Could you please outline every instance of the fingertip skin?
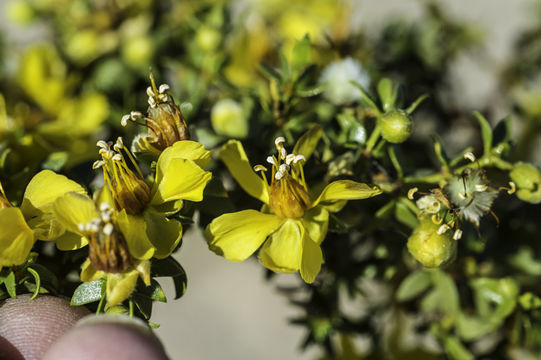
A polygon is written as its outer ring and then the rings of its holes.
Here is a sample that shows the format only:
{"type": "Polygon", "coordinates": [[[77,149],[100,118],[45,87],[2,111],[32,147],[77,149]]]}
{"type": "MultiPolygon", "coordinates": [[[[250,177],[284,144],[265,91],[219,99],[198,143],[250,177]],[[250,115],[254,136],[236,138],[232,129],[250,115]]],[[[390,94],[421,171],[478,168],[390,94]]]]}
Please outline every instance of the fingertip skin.
{"type": "MultiPolygon", "coordinates": [[[[30,295],[19,295],[16,299],[8,299],[0,303],[0,353],[4,352],[9,355],[13,354],[14,359],[18,356],[27,360],[40,359],[54,341],[67,331],[80,319],[90,313],[83,307],[72,307],[66,299],[50,296],[39,296],[30,301],[30,295]]],[[[6,355],[7,360],[13,358],[6,355]]]]}
{"type": "Polygon", "coordinates": [[[103,359],[128,360],[167,360],[168,358],[161,344],[156,337],[126,324],[114,323],[90,323],[75,327],[53,344],[42,360],[68,360],[76,359],[80,360],[103,359]]]}

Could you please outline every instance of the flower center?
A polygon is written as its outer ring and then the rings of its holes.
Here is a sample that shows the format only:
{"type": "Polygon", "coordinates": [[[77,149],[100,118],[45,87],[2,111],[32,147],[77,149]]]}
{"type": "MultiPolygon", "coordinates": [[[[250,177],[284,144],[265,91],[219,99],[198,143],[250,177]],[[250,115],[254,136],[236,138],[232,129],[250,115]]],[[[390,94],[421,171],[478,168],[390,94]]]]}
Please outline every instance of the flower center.
{"type": "MultiPolygon", "coordinates": [[[[269,156],[266,161],[272,165],[272,177],[269,192],[270,198],[269,205],[273,213],[284,218],[291,218],[295,219],[303,216],[306,209],[308,209],[311,203],[304,175],[302,161],[305,161],[305,157],[301,155],[288,154],[283,145],[284,137],[278,137],[275,142],[278,152],[278,156],[269,156]]],[[[267,181],[265,174],[267,170],[263,165],[255,165],[254,171],[260,171],[263,178],[267,181]]]]}
{"type": "Polygon", "coordinates": [[[133,110],[130,114],[124,115],[121,121],[122,126],[127,126],[128,119],[147,128],[147,134],[135,142],[135,147],[142,151],[153,151],[148,147],[153,147],[160,152],[174,143],[178,141],[190,139],[189,131],[185,120],[179,108],[175,103],[169,92],[170,87],[166,84],[162,84],[157,88],[155,82],[152,72],[150,74],[151,85],[147,89],[149,107],[147,113],[147,117],[143,117],[141,113],[133,110]]]}
{"type": "Polygon", "coordinates": [[[111,147],[112,143],[107,143],[100,141],[96,144],[101,148],[99,152],[103,159],[93,163],[93,169],[102,167],[105,182],[110,190],[114,200],[114,205],[117,210],[125,209],[128,214],[133,215],[141,213],[150,201],[150,189],[144,180],[143,176],[133,157],[129,151],[124,145],[121,136],[114,145],[112,150],[111,147]],[[125,153],[135,169],[135,173],[130,167],[124,155],[125,153]]]}
{"type": "Polygon", "coordinates": [[[131,260],[126,241],[121,233],[118,229],[113,220],[113,213],[108,203],[102,203],[100,207],[100,217],[92,220],[86,223],[79,223],[79,229],[89,242],[89,260],[96,269],[109,273],[118,273],[123,272],[131,266],[131,260]]]}

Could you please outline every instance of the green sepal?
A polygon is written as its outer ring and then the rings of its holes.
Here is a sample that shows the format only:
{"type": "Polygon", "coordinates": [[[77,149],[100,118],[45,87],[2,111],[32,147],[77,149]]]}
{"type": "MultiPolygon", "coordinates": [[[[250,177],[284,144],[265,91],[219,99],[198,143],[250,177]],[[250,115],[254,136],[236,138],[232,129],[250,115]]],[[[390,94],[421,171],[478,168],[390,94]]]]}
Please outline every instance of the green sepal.
{"type": "Polygon", "coordinates": [[[161,286],[155,279],[151,279],[151,284],[145,287],[141,282],[137,284],[142,286],[138,286],[135,293],[147,297],[152,300],[166,303],[167,301],[165,294],[161,286]]]}
{"type": "Polygon", "coordinates": [[[170,277],[173,279],[175,290],[175,300],[183,296],[186,290],[187,284],[187,277],[185,272],[182,266],[172,257],[170,256],[164,259],[153,259],[151,269],[151,277],[170,277]]]}
{"type": "Polygon", "coordinates": [[[16,298],[16,282],[15,275],[13,271],[11,271],[6,274],[3,271],[1,275],[0,273],[0,284],[2,284],[3,283],[8,293],[11,298],[16,298]]]}
{"type": "Polygon", "coordinates": [[[70,301],[70,305],[75,306],[79,306],[98,301],[102,299],[105,295],[106,289],[106,280],[103,278],[87,283],[83,283],[76,288],[70,301]]]}

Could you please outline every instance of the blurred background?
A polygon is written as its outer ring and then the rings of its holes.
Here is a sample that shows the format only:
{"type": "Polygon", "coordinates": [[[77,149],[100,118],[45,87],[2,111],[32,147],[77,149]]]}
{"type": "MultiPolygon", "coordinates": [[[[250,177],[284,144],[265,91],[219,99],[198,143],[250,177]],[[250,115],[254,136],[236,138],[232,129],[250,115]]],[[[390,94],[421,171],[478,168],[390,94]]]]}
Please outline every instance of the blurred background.
{"type": "MultiPolygon", "coordinates": [[[[223,70],[224,80],[240,87],[252,84],[255,63],[267,60],[267,51],[278,38],[286,48],[307,32],[316,43],[325,41],[325,31],[339,37],[341,32],[361,33],[369,39],[376,37],[384,26],[394,18],[412,24],[424,21],[425,2],[412,0],[318,1],[242,0],[225,2],[193,1],[173,2],[172,11],[160,13],[159,6],[148,0],[135,7],[130,0],[117,1],[117,6],[110,10],[105,1],[96,1],[96,9],[86,5],[84,1],[16,1],[0,0],[0,26],[4,48],[0,90],[7,99],[17,97],[16,92],[24,92],[32,103],[32,107],[21,105],[14,110],[28,129],[37,129],[48,142],[63,141],[58,129],[67,126],[80,135],[72,144],[79,159],[66,159],[80,164],[88,155],[85,137],[106,122],[111,135],[118,132],[120,115],[145,108],[144,92],[149,64],[155,66],[161,82],[169,82],[178,103],[190,102],[193,116],[188,115],[188,121],[200,121],[208,125],[210,113],[205,100],[212,95],[213,72],[225,50],[239,55],[228,61],[223,70]],[[37,106],[56,118],[45,127],[31,121],[38,121],[29,115],[37,106]],[[71,124],[74,113],[92,119],[90,129],[79,128],[80,124],[71,124]],[[59,109],[58,103],[70,98],[71,110],[59,109]],[[8,87],[7,77],[19,84],[17,89],[8,87]],[[267,36],[263,36],[269,24],[276,26],[267,36]],[[159,16],[147,16],[153,9],[159,16]]],[[[275,288],[300,284],[298,276],[276,275],[271,282],[264,281],[265,271],[254,259],[241,263],[230,263],[209,251],[197,227],[193,227],[184,238],[183,247],[175,256],[184,267],[188,277],[188,289],[183,298],[173,301],[173,285],[164,280],[163,286],[170,299],[167,304],[155,304],[152,321],[161,325],[156,331],[172,359],[316,359],[320,354],[316,346],[300,352],[306,329],[289,324],[288,319],[298,316],[299,312],[275,288]]],[[[462,52],[452,59],[448,76],[451,88],[458,89],[448,100],[459,102],[472,110],[491,106],[497,119],[505,116],[510,104],[495,96],[502,84],[494,74],[501,72],[513,59],[516,36],[539,22],[535,1],[454,0],[440,3],[448,17],[470,24],[472,31],[483,37],[483,46],[473,52],[462,52]]],[[[212,144],[203,130],[198,136],[212,144]]],[[[519,132],[522,124],[513,123],[519,132]]]]}

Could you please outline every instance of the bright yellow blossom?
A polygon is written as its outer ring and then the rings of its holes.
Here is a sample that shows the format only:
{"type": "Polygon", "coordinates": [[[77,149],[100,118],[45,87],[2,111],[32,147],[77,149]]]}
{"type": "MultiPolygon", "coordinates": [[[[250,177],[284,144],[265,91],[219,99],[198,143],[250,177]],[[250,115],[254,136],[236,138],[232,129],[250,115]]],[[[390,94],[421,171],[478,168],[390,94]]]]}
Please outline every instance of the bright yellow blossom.
{"type": "Polygon", "coordinates": [[[65,229],[52,217],[52,205],[57,198],[69,192],[84,193],[84,189],[76,183],[49,170],[43,170],[32,178],[25,191],[22,204],[20,208],[12,206],[6,197],[1,184],[0,188],[0,267],[18,265],[24,262],[36,240],[52,240],[63,236],[65,229]]]}
{"type": "Polygon", "coordinates": [[[266,267],[276,272],[292,273],[298,271],[305,282],[312,283],[320,270],[323,258],[320,246],[327,233],[330,212],[336,211],[348,200],[368,198],[382,193],[379,188],[348,180],[339,180],[328,184],[318,196],[311,195],[305,180],[303,166],[311,150],[300,150],[298,154],[288,154],[283,145],[284,139],[279,137],[275,142],[278,152],[277,156],[268,156],[267,161],[272,167],[270,185],[265,174],[267,169],[259,164],[252,169],[240,141],[231,140],[222,149],[220,156],[233,176],[246,192],[264,203],[261,211],[247,210],[225,214],[213,220],[206,229],[205,234],[211,250],[231,261],[242,261],[249,257],[260,247],[259,260],[266,267]],[[255,172],[261,172],[260,178],[255,172]]]}

